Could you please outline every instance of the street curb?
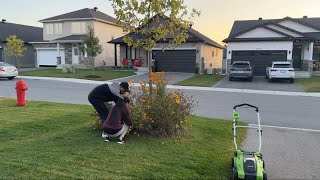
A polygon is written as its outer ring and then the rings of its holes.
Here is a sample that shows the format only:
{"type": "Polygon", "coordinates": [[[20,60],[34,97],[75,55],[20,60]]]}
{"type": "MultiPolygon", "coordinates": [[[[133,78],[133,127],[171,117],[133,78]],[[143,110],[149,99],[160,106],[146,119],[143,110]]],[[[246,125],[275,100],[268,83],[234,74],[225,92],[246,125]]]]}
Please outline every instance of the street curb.
{"type": "MultiPolygon", "coordinates": [[[[316,93],[296,92],[276,91],[264,90],[241,89],[227,88],[225,88],[203,87],[187,86],[167,85],[168,89],[187,90],[210,91],[213,92],[222,92],[239,93],[260,94],[270,95],[291,96],[313,97],[319,97],[320,99],[320,93],[316,93]]],[[[60,81],[77,83],[88,84],[101,84],[103,83],[116,81],[123,78],[121,78],[105,81],[98,81],[81,79],[67,78],[59,78],[45,77],[25,76],[17,76],[17,78],[25,79],[42,80],[47,80],[60,81]]],[[[132,86],[134,87],[138,87],[141,85],[138,83],[133,83],[132,86]]],[[[135,75],[131,76],[125,77],[124,78],[128,78],[137,76],[139,75],[135,75]]]]}

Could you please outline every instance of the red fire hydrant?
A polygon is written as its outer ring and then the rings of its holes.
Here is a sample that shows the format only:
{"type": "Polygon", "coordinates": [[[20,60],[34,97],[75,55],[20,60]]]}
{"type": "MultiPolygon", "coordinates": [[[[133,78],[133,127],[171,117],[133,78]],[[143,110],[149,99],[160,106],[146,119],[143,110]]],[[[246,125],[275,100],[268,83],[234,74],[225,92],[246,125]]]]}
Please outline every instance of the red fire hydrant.
{"type": "Polygon", "coordinates": [[[26,81],[20,80],[16,82],[16,86],[17,100],[17,104],[15,105],[20,106],[25,106],[26,104],[25,97],[25,93],[28,89],[28,87],[25,82],[26,81]]]}

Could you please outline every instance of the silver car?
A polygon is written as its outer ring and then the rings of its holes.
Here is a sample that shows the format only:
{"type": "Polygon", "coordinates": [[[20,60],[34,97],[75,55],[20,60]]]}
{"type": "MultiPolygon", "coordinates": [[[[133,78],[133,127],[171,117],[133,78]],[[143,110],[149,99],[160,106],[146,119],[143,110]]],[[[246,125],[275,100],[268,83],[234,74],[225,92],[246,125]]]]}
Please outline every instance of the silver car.
{"type": "Polygon", "coordinates": [[[9,78],[7,79],[11,80],[15,77],[18,76],[18,69],[14,66],[4,62],[0,62],[0,78],[9,78]]]}
{"type": "Polygon", "coordinates": [[[251,66],[249,61],[234,61],[229,72],[229,80],[231,81],[236,78],[244,78],[249,80],[247,81],[252,81],[253,77],[253,68],[251,66]]]}

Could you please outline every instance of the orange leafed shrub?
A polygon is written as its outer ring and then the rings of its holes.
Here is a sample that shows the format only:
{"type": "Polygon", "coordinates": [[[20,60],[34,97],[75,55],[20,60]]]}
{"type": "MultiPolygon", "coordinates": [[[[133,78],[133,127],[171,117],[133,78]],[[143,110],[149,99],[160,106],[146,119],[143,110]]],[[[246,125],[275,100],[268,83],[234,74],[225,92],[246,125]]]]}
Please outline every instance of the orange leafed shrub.
{"type": "Polygon", "coordinates": [[[167,84],[167,80],[163,72],[159,72],[155,73],[150,73],[149,86],[144,82],[140,82],[139,91],[133,92],[131,94],[133,101],[131,108],[133,115],[133,126],[131,132],[141,134],[154,136],[158,137],[167,136],[179,136],[185,134],[187,127],[187,121],[189,116],[193,114],[193,109],[196,105],[196,103],[191,96],[186,96],[180,91],[169,91],[166,86],[167,84]]]}

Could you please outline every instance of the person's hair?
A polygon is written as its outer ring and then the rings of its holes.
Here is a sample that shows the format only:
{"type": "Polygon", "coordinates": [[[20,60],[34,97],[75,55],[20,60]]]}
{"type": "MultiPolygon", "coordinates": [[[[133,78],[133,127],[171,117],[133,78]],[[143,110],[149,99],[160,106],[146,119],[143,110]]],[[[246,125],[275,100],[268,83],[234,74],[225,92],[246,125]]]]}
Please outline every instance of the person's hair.
{"type": "Polygon", "coordinates": [[[110,113],[111,113],[110,116],[110,121],[112,125],[113,123],[113,125],[117,123],[119,119],[119,115],[121,115],[123,120],[123,121],[127,121],[128,119],[128,113],[127,109],[125,105],[125,103],[130,102],[129,98],[127,97],[123,97],[125,98],[119,98],[115,105],[112,109],[110,113]]]}

